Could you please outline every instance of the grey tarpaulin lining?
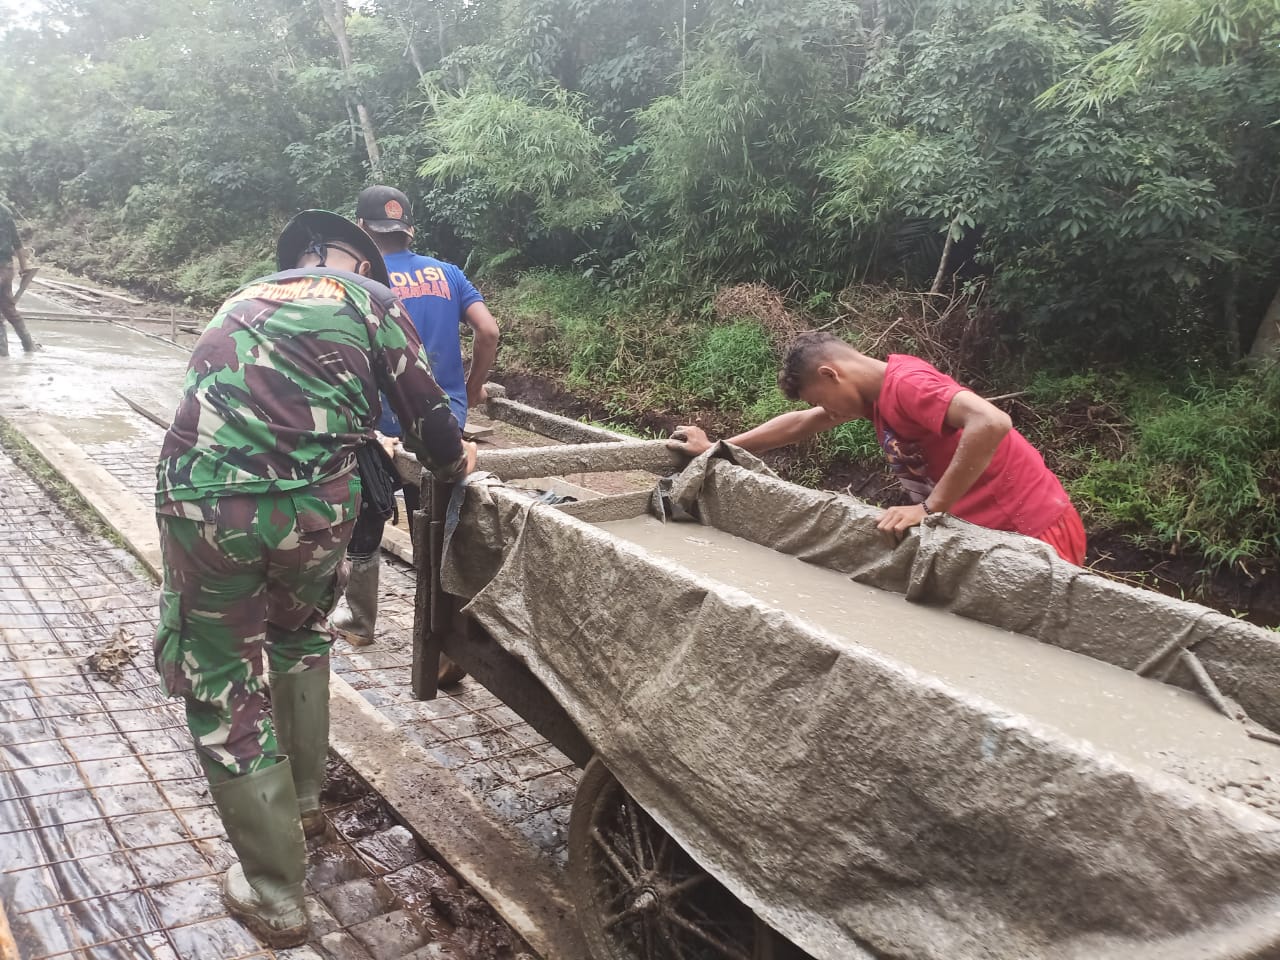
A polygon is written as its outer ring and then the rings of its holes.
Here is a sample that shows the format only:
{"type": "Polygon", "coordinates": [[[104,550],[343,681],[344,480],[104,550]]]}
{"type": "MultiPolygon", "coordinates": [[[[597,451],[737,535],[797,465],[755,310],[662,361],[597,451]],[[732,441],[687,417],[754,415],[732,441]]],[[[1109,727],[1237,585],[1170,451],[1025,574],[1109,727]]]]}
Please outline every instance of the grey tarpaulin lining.
{"type": "MultiPolygon", "coordinates": [[[[674,480],[670,498],[696,512],[711,507],[712,516],[700,517],[705,522],[729,521],[735,534],[760,543],[761,535],[732,515],[716,516],[715,503],[716,463],[723,459],[748,471],[740,483],[760,488],[760,494],[787,497],[814,516],[801,516],[797,527],[771,518],[762,518],[774,548],[849,574],[854,580],[905,594],[910,600],[945,606],[958,613],[1146,674],[1176,651],[1193,650],[1219,693],[1240,704],[1255,726],[1280,734],[1280,641],[1275,634],[1213,610],[1108,579],[1063,562],[1041,541],[982,528],[941,516],[889,553],[863,530],[870,530],[879,511],[843,494],[808,491],[786,484],[753,455],[722,442],[695,460],[674,480]],[[833,514],[863,523],[834,555],[830,544],[815,551],[805,540],[833,514]],[[1108,644],[1082,644],[1095,629],[1100,636],[1104,628],[1116,634],[1108,644]],[[1150,638],[1163,631],[1176,637],[1150,654],[1150,638]],[[1007,554],[1026,558],[1018,567],[1002,558],[1007,554]],[[1004,594],[993,606],[987,591],[1000,589],[1004,594]],[[710,483],[713,496],[708,501],[702,492],[710,483]],[[1018,602],[1025,591],[1034,591],[1027,602],[1018,602]],[[1257,656],[1257,663],[1239,658],[1257,656]]],[[[1210,698],[1190,666],[1180,672],[1191,682],[1184,684],[1170,672],[1163,680],[1201,690],[1210,698]]]]}
{"type": "Polygon", "coordinates": [[[466,495],[466,487],[470,484],[500,484],[501,480],[491,473],[478,471],[470,474],[463,481],[452,486],[447,507],[444,534],[444,552],[448,552],[449,543],[460,522],[462,505],[466,495]]]}
{"type": "Polygon", "coordinates": [[[1224,695],[1203,664],[1193,651],[1192,646],[1203,638],[1192,640],[1195,625],[1210,611],[1206,610],[1176,636],[1135,669],[1139,675],[1167,682],[1168,676],[1178,664],[1183,665],[1194,679],[1200,691],[1219,711],[1241,723],[1250,737],[1274,744],[1280,745],[1280,734],[1268,729],[1251,718],[1248,713],[1239,703],[1224,695]]]}
{"type": "MultiPolygon", "coordinates": [[[[1253,720],[1243,706],[1223,693],[1192,648],[1205,638],[1195,636],[1195,627],[1210,611],[1204,610],[1174,638],[1134,669],[1138,674],[1167,682],[1170,673],[1179,663],[1184,666],[1205,698],[1224,714],[1240,722],[1251,737],[1280,745],[1280,734],[1253,720]]],[[[651,514],[664,521],[701,522],[694,495],[700,491],[704,471],[688,471],[658,480],[651,498],[651,514]],[[692,485],[688,480],[690,473],[695,477],[692,485]]],[[[720,460],[776,478],[775,474],[758,458],[730,444],[719,442],[698,459],[708,462],[720,460]]],[[[446,546],[459,522],[465,484],[457,484],[451,494],[445,533],[446,546]]],[[[472,474],[467,482],[500,483],[500,479],[487,472],[472,474]]],[[[933,527],[945,521],[939,517],[928,522],[933,527]]]]}
{"type": "MultiPolygon", "coordinates": [[[[1233,736],[1238,756],[1268,758],[1242,802],[1229,799],[1239,774],[1210,751],[1129,759],[1010,712],[859,645],[838,642],[805,622],[680,566],[655,564],[654,555],[551,507],[535,505],[495,485],[470,483],[462,496],[441,579],[502,646],[525,663],[568,712],[625,786],[692,855],[762,916],[820,960],[862,956],[862,942],[884,955],[940,960],[1260,960],[1280,951],[1280,831],[1272,746],[1233,736]]],[[[1046,546],[948,521],[889,551],[874,542],[876,510],[849,498],[803,489],[708,458],[674,479],[671,495],[697,488],[688,502],[710,525],[881,589],[930,599],[935,606],[1132,670],[1151,658],[1152,636],[1189,632],[1220,690],[1272,722],[1280,644],[1272,635],[1192,605],[1103,580],[1053,558],[1046,546]]]]}

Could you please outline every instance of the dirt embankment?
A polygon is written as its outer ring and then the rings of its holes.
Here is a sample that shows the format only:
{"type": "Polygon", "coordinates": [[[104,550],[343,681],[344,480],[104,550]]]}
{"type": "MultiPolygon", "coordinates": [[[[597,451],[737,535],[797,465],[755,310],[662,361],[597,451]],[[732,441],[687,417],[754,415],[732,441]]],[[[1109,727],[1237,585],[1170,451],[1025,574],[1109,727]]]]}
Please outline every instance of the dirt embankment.
{"type": "MultiPolygon", "coordinates": [[[[1139,545],[1125,532],[1090,528],[1087,564],[1095,571],[1175,597],[1195,601],[1264,626],[1280,626],[1280,570],[1257,574],[1236,568],[1210,568],[1205,558],[1193,554],[1171,555],[1139,545]]],[[[497,374],[514,399],[568,416],[615,423],[625,428],[657,436],[668,434],[685,420],[664,412],[651,410],[621,421],[601,404],[572,393],[550,379],[523,371],[497,374]]],[[[824,465],[820,474],[820,487],[845,492],[864,500],[886,506],[904,501],[897,485],[882,464],[839,460],[824,465]]],[[[802,452],[772,453],[764,459],[782,476],[798,481],[811,480],[815,459],[802,452]]],[[[717,411],[703,410],[691,418],[715,437],[741,428],[717,411]]]]}

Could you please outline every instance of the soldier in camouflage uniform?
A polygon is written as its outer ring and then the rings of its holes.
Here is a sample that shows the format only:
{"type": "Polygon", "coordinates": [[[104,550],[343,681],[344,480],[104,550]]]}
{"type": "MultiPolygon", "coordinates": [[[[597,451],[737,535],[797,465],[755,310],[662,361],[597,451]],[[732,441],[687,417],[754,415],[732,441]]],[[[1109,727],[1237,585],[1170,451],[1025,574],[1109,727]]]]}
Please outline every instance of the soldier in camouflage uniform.
{"type": "Polygon", "coordinates": [[[304,833],[323,828],[318,801],[327,750],[330,629],[326,618],[341,590],[342,557],[360,506],[361,488],[355,454],[380,419],[380,391],[408,429],[408,446],[442,480],[459,481],[474,463],[474,445],[464,444],[445,395],[432,377],[415,327],[387,287],[384,263],[371,238],[348,220],[322,211],[306,211],[285,227],[277,246],[281,272],[250,284],[230,296],[195,345],[181,400],[158,463],[156,502],[164,565],[155,658],[165,692],[185,700],[188,725],[239,863],[230,869],[223,888],[228,907],[273,947],[295,946],[308,936],[302,885],[305,861],[304,833]],[[269,669],[269,692],[263,682],[263,651],[269,669]]]}

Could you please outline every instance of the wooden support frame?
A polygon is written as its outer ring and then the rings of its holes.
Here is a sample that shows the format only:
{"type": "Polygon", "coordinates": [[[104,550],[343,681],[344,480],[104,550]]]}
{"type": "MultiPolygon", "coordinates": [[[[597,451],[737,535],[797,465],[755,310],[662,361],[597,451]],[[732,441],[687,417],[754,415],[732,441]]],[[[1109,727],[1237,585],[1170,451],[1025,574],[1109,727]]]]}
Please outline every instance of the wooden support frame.
{"type": "Polygon", "coordinates": [[[412,692],[417,700],[434,699],[438,692],[438,673],[442,655],[447,655],[579,766],[584,765],[592,755],[591,746],[566,711],[523,662],[505,650],[493,637],[461,609],[463,601],[445,592],[440,579],[442,565],[445,519],[453,487],[430,478],[423,483],[422,509],[413,516],[414,554],[418,561],[413,635],[412,692]]]}
{"type": "Polygon", "coordinates": [[[437,681],[441,655],[444,651],[445,634],[452,622],[451,598],[444,592],[440,580],[446,514],[451,487],[425,474],[422,486],[421,508],[411,520],[417,571],[411,682],[413,694],[417,700],[434,699],[437,693],[437,681]]]}

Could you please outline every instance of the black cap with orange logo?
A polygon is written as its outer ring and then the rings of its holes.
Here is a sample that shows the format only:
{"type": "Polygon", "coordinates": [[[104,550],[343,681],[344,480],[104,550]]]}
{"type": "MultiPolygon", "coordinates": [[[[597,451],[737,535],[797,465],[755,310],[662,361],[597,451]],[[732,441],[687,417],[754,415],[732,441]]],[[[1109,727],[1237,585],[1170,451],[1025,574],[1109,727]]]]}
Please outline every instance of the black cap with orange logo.
{"type": "Polygon", "coordinates": [[[381,233],[403,232],[413,234],[411,205],[405,194],[393,187],[382,185],[375,185],[367,188],[359,194],[356,207],[356,216],[365,230],[381,233]]]}

